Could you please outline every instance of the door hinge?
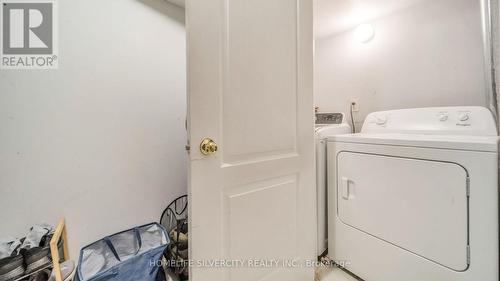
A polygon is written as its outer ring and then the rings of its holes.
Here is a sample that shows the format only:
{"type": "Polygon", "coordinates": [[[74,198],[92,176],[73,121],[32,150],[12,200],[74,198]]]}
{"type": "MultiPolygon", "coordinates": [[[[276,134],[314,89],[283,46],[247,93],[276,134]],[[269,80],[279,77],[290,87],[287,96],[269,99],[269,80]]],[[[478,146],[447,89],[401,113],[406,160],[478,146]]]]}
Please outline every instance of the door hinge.
{"type": "Polygon", "coordinates": [[[470,245],[467,245],[467,264],[470,265],[471,259],[470,249],[470,245]]]}
{"type": "Polygon", "coordinates": [[[186,144],[185,146],[185,150],[189,152],[190,152],[190,148],[191,148],[189,144],[186,144]]]}
{"type": "Polygon", "coordinates": [[[467,177],[466,180],[466,193],[467,197],[470,197],[470,177],[467,177]]]}

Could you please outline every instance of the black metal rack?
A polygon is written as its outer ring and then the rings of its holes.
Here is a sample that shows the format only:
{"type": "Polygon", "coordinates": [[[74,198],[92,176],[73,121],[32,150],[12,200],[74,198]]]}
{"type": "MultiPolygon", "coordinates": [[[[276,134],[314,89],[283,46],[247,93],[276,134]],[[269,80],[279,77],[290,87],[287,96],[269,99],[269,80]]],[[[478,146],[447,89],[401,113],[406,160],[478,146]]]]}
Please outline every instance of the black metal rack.
{"type": "Polygon", "coordinates": [[[165,258],[168,263],[168,267],[182,280],[188,280],[188,244],[187,240],[188,230],[188,195],[183,195],[172,201],[163,212],[159,223],[165,227],[171,239],[171,242],[165,254],[165,258]]]}

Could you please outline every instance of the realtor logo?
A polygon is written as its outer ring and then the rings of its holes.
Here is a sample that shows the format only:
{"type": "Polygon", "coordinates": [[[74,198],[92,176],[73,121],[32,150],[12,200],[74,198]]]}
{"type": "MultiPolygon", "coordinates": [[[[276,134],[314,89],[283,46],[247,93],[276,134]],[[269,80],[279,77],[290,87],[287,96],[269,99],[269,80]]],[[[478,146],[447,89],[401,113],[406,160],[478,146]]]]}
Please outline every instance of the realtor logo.
{"type": "Polygon", "coordinates": [[[1,46],[1,68],[8,69],[46,69],[57,68],[57,63],[55,21],[55,4],[54,0],[37,1],[1,0],[2,18],[1,37],[2,41],[1,46]]]}

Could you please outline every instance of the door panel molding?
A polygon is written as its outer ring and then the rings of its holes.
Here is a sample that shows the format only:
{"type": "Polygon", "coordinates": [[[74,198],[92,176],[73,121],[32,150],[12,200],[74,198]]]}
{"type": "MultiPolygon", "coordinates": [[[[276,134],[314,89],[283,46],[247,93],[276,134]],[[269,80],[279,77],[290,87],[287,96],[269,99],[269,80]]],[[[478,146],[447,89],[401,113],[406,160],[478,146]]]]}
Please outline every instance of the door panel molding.
{"type": "MultiPolygon", "coordinates": [[[[238,260],[253,257],[257,259],[274,260],[283,260],[284,262],[292,257],[298,260],[299,254],[296,248],[299,242],[298,229],[299,225],[297,207],[299,199],[297,173],[282,177],[272,178],[228,188],[223,192],[224,202],[223,212],[224,216],[224,248],[225,256],[232,260],[238,260]]],[[[227,275],[230,280],[260,280],[279,271],[280,267],[270,268],[229,268],[227,275]]]]}
{"type": "Polygon", "coordinates": [[[221,107],[221,122],[224,147],[222,159],[225,164],[258,161],[264,158],[278,158],[297,152],[298,117],[299,67],[299,35],[297,27],[299,23],[299,0],[277,0],[270,2],[266,0],[224,0],[224,25],[222,31],[222,45],[224,49],[221,63],[223,67],[222,83],[223,87],[221,107]],[[259,18],[252,17],[251,9],[260,10],[259,18]],[[284,16],[284,6],[290,9],[287,13],[293,17],[284,16]],[[259,27],[267,21],[268,29],[264,30],[259,27]],[[287,50],[287,46],[294,46],[293,50],[287,50]],[[246,112],[245,117],[241,118],[241,112],[246,112]],[[240,118],[230,118],[234,115],[240,116],[240,118]],[[273,113],[280,112],[278,117],[273,113]],[[258,8],[266,5],[266,9],[258,8]],[[247,80],[243,86],[242,80],[247,80]],[[279,14],[274,11],[280,9],[279,14]]]}

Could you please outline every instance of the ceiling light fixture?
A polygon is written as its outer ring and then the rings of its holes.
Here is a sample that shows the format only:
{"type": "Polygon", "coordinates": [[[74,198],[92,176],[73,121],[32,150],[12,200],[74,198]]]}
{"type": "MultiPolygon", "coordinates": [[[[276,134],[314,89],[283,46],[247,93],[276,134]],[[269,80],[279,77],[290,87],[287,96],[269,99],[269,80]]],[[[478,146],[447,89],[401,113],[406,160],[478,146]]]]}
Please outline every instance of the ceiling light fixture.
{"type": "Polygon", "coordinates": [[[355,39],[361,43],[367,43],[373,39],[375,35],[375,31],[372,25],[370,24],[361,24],[355,29],[354,33],[355,39]]]}

